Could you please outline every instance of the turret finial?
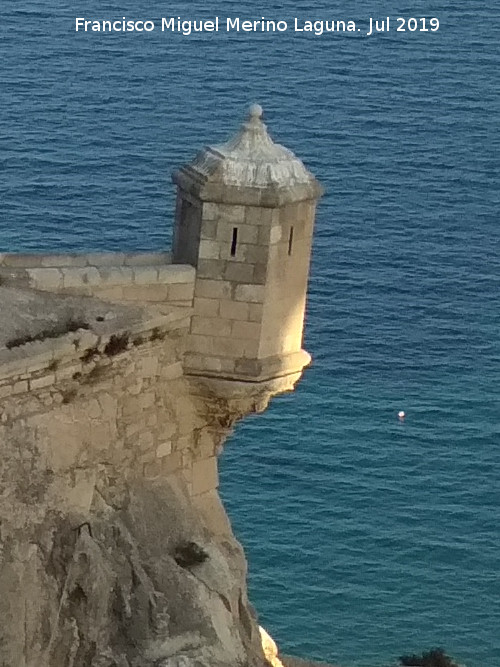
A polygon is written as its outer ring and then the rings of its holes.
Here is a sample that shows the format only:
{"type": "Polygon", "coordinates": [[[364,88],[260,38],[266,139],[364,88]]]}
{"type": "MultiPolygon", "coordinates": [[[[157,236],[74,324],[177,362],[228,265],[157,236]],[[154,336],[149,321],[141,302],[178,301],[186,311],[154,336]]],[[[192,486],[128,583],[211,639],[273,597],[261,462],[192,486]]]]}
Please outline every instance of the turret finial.
{"type": "Polygon", "coordinates": [[[249,106],[249,121],[252,122],[260,121],[262,117],[263,113],[263,109],[261,105],[256,103],[253,104],[249,106]]]}

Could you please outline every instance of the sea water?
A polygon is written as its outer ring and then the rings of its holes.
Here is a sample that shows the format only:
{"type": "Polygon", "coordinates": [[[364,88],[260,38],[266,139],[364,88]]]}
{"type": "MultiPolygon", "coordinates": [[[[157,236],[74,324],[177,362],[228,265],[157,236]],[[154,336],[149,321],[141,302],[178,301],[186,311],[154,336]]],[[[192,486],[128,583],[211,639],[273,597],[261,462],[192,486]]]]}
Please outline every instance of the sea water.
{"type": "Polygon", "coordinates": [[[191,158],[204,143],[222,141],[235,131],[249,102],[261,102],[272,135],[301,156],[327,189],[317,215],[305,344],[315,360],[294,393],[274,400],[268,412],[240,423],[221,460],[221,493],[248,555],[250,593],[262,621],[286,652],[365,667],[390,663],[402,654],[441,646],[471,667],[497,667],[500,663],[500,442],[499,85],[498,6],[461,0],[403,3],[272,1],[265,4],[232,2],[116,2],[40,0],[36,3],[8,2],[2,6],[0,52],[0,246],[2,251],[164,249],[170,244],[174,196],[168,173],[191,158]],[[206,22],[217,16],[248,20],[353,21],[364,29],[354,33],[218,32],[123,34],[75,33],[75,18],[154,20],[167,16],[206,22]],[[396,32],[396,18],[439,18],[438,32],[396,32]],[[384,20],[390,15],[390,30],[367,37],[369,18],[384,20]]]}

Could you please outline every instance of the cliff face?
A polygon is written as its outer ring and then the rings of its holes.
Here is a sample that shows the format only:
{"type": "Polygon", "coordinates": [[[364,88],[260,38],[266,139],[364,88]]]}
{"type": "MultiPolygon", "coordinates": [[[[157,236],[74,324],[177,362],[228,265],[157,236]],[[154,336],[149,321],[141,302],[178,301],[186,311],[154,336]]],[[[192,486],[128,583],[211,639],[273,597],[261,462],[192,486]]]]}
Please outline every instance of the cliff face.
{"type": "MultiPolygon", "coordinates": [[[[273,394],[292,388],[298,376],[257,384],[184,377],[181,362],[188,323],[185,312],[136,316],[125,325],[123,312],[115,325],[105,323],[61,335],[60,329],[51,337],[45,321],[41,337],[32,329],[28,340],[0,353],[0,517],[1,566],[0,571],[0,664],[4,667],[155,667],[264,666],[257,622],[246,594],[246,562],[217,494],[217,455],[235,420],[251,412],[263,410],[273,394]]],[[[100,312],[103,303],[93,299],[85,303],[85,317],[100,312]]]]}
{"type": "MultiPolygon", "coordinates": [[[[59,511],[44,511],[43,498],[36,499],[38,520],[15,531],[6,524],[0,577],[2,626],[1,658],[5,666],[118,667],[208,665],[262,665],[254,620],[245,595],[245,561],[241,550],[229,531],[215,534],[193,509],[192,503],[180,484],[171,479],[147,483],[136,479],[121,483],[119,489],[109,484],[96,485],[85,523],[78,525],[61,507],[59,511]]],[[[215,508],[214,512],[218,510],[220,523],[225,519],[222,508],[215,508]]]]}

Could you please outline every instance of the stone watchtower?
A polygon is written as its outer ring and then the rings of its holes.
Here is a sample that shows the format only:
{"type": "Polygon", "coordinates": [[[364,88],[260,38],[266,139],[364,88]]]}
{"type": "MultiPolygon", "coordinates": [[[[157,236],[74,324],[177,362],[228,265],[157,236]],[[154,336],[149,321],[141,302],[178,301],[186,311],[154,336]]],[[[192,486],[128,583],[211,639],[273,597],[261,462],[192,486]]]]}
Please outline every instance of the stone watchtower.
{"type": "Polygon", "coordinates": [[[317,202],[322,192],[320,185],[293,153],[271,139],[261,118],[263,109],[257,104],[250,108],[249,117],[235,137],[221,146],[207,147],[198,154],[193,162],[173,173],[173,182],[178,185],[173,256],[176,263],[187,263],[197,267],[194,307],[184,369],[188,374],[251,382],[260,382],[300,372],[311,358],[302,348],[303,325],[315,211],[317,202]]]}

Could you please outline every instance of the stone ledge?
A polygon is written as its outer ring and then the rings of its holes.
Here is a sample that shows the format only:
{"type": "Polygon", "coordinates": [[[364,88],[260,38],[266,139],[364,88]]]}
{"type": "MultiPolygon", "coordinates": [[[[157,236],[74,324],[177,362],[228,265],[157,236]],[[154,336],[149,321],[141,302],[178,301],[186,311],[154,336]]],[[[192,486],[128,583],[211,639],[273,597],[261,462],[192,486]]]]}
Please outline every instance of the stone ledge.
{"type": "Polygon", "coordinates": [[[172,252],[133,252],[129,253],[119,252],[92,252],[90,253],[4,253],[0,253],[0,267],[27,268],[47,268],[80,267],[129,266],[162,265],[172,263],[172,252]]]}
{"type": "Polygon", "coordinates": [[[194,288],[196,272],[195,268],[189,265],[176,264],[158,265],[151,264],[125,265],[106,265],[101,266],[91,265],[80,267],[75,266],[31,267],[7,267],[0,265],[0,279],[5,285],[28,287],[34,289],[59,293],[74,293],[83,290],[90,293],[97,292],[102,289],[117,287],[127,288],[137,286],[168,285],[190,285],[194,288]]]}
{"type": "Polygon", "coordinates": [[[302,375],[302,370],[282,377],[258,382],[247,382],[229,379],[190,375],[188,378],[193,389],[193,394],[206,398],[211,397],[217,400],[221,399],[227,401],[251,400],[254,405],[254,409],[247,412],[262,412],[267,406],[267,402],[271,396],[292,391],[302,375]]]}
{"type": "Polygon", "coordinates": [[[223,357],[186,353],[185,358],[185,371],[187,375],[217,378],[225,380],[252,383],[259,383],[295,374],[301,374],[304,368],[311,363],[311,356],[304,349],[294,353],[259,359],[230,359],[223,357]]]}

